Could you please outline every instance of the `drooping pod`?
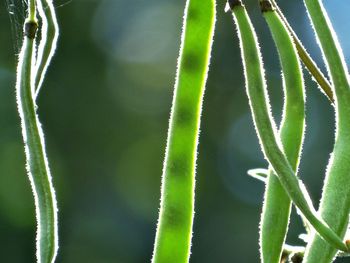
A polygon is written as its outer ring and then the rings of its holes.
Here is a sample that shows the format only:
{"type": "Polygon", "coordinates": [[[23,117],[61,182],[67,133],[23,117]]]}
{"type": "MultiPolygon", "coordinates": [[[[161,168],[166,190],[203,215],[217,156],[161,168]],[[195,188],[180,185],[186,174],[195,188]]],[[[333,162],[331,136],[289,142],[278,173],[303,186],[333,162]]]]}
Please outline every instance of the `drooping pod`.
{"type": "MultiPolygon", "coordinates": [[[[330,21],[321,1],[317,0],[304,0],[316,34],[330,77],[334,87],[336,120],[335,143],[333,152],[328,165],[319,211],[320,215],[339,236],[343,237],[348,226],[349,221],[350,203],[350,185],[349,181],[350,169],[350,85],[349,72],[339,43],[330,21]]],[[[321,262],[327,263],[332,261],[337,251],[331,246],[325,242],[316,235],[313,235],[307,247],[304,262],[308,263],[321,262]]]]}
{"type": "Polygon", "coordinates": [[[204,92],[209,64],[215,21],[215,0],[187,0],[185,11],[180,53],[171,114],[166,153],[163,170],[162,183],[161,204],[152,263],[185,263],[189,261],[194,211],[195,168],[196,163],[201,111],[204,92]]]}
{"type": "MultiPolygon", "coordinates": [[[[280,129],[280,136],[283,146],[284,152],[294,172],[297,173],[304,135],[305,118],[304,107],[305,102],[304,95],[304,84],[301,66],[298,57],[297,51],[290,34],[270,2],[260,0],[261,9],[264,17],[272,34],[273,39],[277,48],[282,69],[284,91],[285,97],[282,118],[280,129]]],[[[270,170],[266,186],[263,209],[260,228],[260,236],[261,258],[263,263],[280,263],[283,248],[288,227],[291,208],[291,201],[276,175],[270,170]]]]}
{"type": "Polygon", "coordinates": [[[23,44],[19,58],[17,73],[17,82],[16,87],[18,108],[22,127],[22,133],[25,145],[25,150],[27,162],[27,170],[34,194],[36,211],[37,225],[37,263],[50,263],[54,262],[58,249],[57,226],[57,208],[55,194],[52,184],[52,180],[46,156],[43,134],[36,112],[36,106],[34,98],[34,80],[36,71],[34,70],[35,58],[35,43],[36,33],[38,26],[36,19],[36,13],[35,0],[30,0],[28,8],[28,17],[25,22],[24,31],[24,39],[23,44]]]}
{"type": "Polygon", "coordinates": [[[228,3],[238,28],[238,32],[242,54],[242,59],[244,67],[244,73],[246,81],[246,88],[255,126],[262,150],[266,158],[272,166],[285,190],[289,195],[293,202],[299,209],[318,233],[334,246],[341,250],[347,250],[346,246],[342,241],[318,216],[312,205],[308,194],[304,186],[301,182],[295,175],[292,168],[282,150],[282,147],[269,108],[269,104],[261,58],[256,35],[248,15],[243,5],[240,0],[229,0],[228,3]]]}
{"type": "Polygon", "coordinates": [[[58,38],[59,30],[55,10],[53,5],[52,0],[38,0],[37,3],[38,11],[42,21],[41,34],[41,39],[38,50],[38,54],[35,66],[36,75],[35,76],[35,98],[36,98],[40,90],[42,84],[45,77],[46,72],[53,56],[55,52],[58,38]]]}

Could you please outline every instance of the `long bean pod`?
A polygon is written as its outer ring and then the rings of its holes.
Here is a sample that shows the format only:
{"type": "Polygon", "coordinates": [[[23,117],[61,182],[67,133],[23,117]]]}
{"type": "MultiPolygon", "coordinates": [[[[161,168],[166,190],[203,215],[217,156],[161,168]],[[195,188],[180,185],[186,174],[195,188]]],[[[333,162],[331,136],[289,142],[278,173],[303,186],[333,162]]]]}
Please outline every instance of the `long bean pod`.
{"type": "Polygon", "coordinates": [[[24,37],[23,46],[20,53],[17,74],[17,82],[16,87],[18,108],[21,120],[22,128],[22,133],[25,145],[25,150],[27,162],[27,169],[34,195],[35,200],[37,223],[37,261],[40,263],[50,263],[54,262],[58,248],[57,227],[57,210],[55,194],[46,156],[42,129],[36,114],[34,97],[34,84],[35,72],[34,68],[35,58],[35,38],[38,25],[36,20],[35,9],[35,0],[29,1],[29,14],[24,27],[24,37]]]}
{"type": "MultiPolygon", "coordinates": [[[[321,1],[317,0],[304,0],[310,18],[314,27],[330,77],[334,87],[336,120],[335,145],[329,162],[320,205],[319,212],[322,217],[339,236],[343,237],[348,226],[349,221],[350,201],[350,185],[349,180],[350,166],[350,81],[348,71],[342,51],[331,23],[321,1]]],[[[331,262],[336,253],[335,249],[314,234],[307,247],[304,262],[308,263],[317,262],[322,262],[326,263],[331,262]]]]}
{"type": "Polygon", "coordinates": [[[36,75],[35,76],[35,98],[39,92],[45,76],[47,70],[53,56],[55,52],[58,38],[59,30],[55,10],[53,5],[52,0],[37,0],[38,11],[42,21],[41,34],[41,39],[38,50],[38,54],[35,66],[36,75]]]}
{"type": "Polygon", "coordinates": [[[271,165],[278,176],[281,183],[292,200],[319,234],[334,246],[341,250],[347,250],[346,246],[342,241],[317,215],[315,210],[312,205],[310,198],[304,186],[301,182],[295,175],[292,168],[282,150],[281,142],[279,141],[275,125],[270,112],[269,103],[261,58],[256,35],[248,15],[243,5],[240,0],[229,0],[230,9],[232,10],[234,19],[238,27],[238,32],[242,54],[242,59],[244,67],[244,73],[246,80],[246,88],[253,117],[254,122],[263,153],[271,165]]]}
{"type": "Polygon", "coordinates": [[[184,263],[189,261],[194,210],[195,169],[202,103],[209,64],[215,20],[215,0],[187,0],[184,18],[184,23],[179,60],[172,108],[165,160],[163,169],[160,213],[152,263],[184,263]]]}
{"type": "MultiPolygon", "coordinates": [[[[304,84],[301,66],[298,57],[297,51],[291,36],[283,22],[272,7],[270,1],[260,1],[263,15],[271,32],[277,48],[282,68],[284,92],[285,96],[282,118],[280,129],[280,136],[283,146],[284,152],[294,172],[297,173],[300,157],[302,147],[305,122],[304,103],[305,105],[304,92],[304,84]]],[[[271,168],[266,186],[262,216],[260,230],[261,228],[260,236],[261,256],[262,262],[269,263],[280,263],[282,253],[288,227],[291,208],[291,202],[289,197],[271,168]]]]}

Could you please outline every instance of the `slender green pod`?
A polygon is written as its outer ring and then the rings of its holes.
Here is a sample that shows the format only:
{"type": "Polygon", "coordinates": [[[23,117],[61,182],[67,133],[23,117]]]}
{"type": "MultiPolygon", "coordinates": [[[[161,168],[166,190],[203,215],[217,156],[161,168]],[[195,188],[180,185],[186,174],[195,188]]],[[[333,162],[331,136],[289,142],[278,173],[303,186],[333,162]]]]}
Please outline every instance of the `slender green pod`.
{"type": "Polygon", "coordinates": [[[32,187],[35,200],[37,223],[38,221],[37,238],[37,262],[42,263],[50,263],[54,262],[58,248],[57,227],[57,210],[55,194],[52,184],[52,181],[45,152],[43,133],[36,112],[36,105],[33,97],[34,93],[34,83],[35,73],[34,69],[35,57],[35,39],[38,26],[35,14],[35,1],[29,1],[29,15],[24,26],[24,37],[23,46],[20,53],[17,74],[17,82],[16,87],[18,108],[22,126],[22,133],[25,145],[25,150],[27,162],[27,170],[32,187]]]}
{"type": "MultiPolygon", "coordinates": [[[[350,184],[349,182],[350,166],[350,81],[348,71],[342,51],[331,23],[321,1],[315,0],[303,0],[306,6],[311,20],[316,33],[329,74],[334,87],[336,119],[335,146],[328,165],[322,196],[320,203],[319,212],[322,217],[339,236],[343,237],[349,224],[350,198],[350,184]]],[[[317,236],[313,235],[307,247],[304,262],[308,263],[317,262],[331,262],[337,251],[317,236]]]]}
{"type": "Polygon", "coordinates": [[[276,10],[279,16],[282,20],[289,32],[292,37],[294,42],[300,58],[312,76],[314,77],[320,88],[330,101],[334,104],[334,97],[331,85],[327,79],[319,68],[316,63],[311,57],[306,50],[304,46],[291,26],[281,10],[277,4],[275,0],[271,0],[272,5],[276,10]]]}
{"type": "Polygon", "coordinates": [[[35,98],[38,94],[46,73],[48,67],[54,54],[56,49],[59,31],[55,10],[53,5],[52,0],[38,0],[37,3],[38,11],[42,21],[41,34],[41,39],[38,50],[38,54],[35,66],[36,75],[35,76],[35,98]]]}
{"type": "MultiPolygon", "coordinates": [[[[269,1],[260,1],[263,15],[271,32],[278,51],[279,56],[282,69],[285,99],[280,130],[280,136],[283,146],[284,152],[294,172],[297,173],[301,152],[304,135],[305,119],[305,100],[303,75],[296,48],[291,37],[286,27],[269,1]]],[[[260,229],[260,238],[261,256],[262,262],[269,263],[280,263],[282,253],[288,227],[291,208],[291,201],[276,175],[271,170],[267,181],[262,215],[260,229]]]]}
{"type": "Polygon", "coordinates": [[[292,200],[320,235],[337,248],[343,250],[347,250],[346,246],[342,241],[317,215],[313,207],[308,194],[304,186],[298,178],[294,174],[293,170],[283,152],[282,148],[269,107],[269,103],[261,58],[256,35],[248,15],[240,0],[229,0],[230,9],[232,10],[234,19],[238,27],[238,32],[242,53],[242,58],[246,82],[246,87],[254,122],[263,153],[271,165],[278,176],[281,183],[292,200]]]}
{"type": "Polygon", "coordinates": [[[189,261],[194,210],[195,169],[202,103],[209,64],[215,21],[215,0],[187,0],[184,18],[184,22],[179,60],[172,107],[165,160],[163,169],[161,201],[160,211],[152,263],[184,263],[189,261]]]}

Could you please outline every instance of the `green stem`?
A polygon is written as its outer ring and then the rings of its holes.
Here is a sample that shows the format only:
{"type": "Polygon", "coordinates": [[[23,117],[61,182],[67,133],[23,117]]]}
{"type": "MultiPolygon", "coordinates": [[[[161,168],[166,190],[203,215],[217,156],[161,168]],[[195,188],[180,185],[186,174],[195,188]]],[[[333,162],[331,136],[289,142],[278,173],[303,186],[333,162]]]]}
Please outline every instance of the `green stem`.
{"type": "MultiPolygon", "coordinates": [[[[315,0],[304,0],[311,20],[314,27],[331,80],[334,86],[336,118],[336,126],[335,143],[333,153],[329,162],[320,205],[319,211],[322,217],[339,236],[343,237],[348,226],[350,207],[350,186],[349,181],[350,159],[350,83],[348,71],[342,51],[331,23],[321,1],[315,0]]],[[[332,261],[337,251],[332,247],[317,236],[313,235],[311,240],[308,244],[304,261],[308,263],[317,262],[322,262],[327,263],[332,261]]]]}
{"type": "MultiPolygon", "coordinates": [[[[304,103],[305,105],[304,92],[304,85],[302,71],[298,58],[297,50],[289,33],[283,22],[273,8],[269,10],[264,10],[263,15],[268,25],[279,53],[280,61],[282,68],[285,99],[280,130],[280,136],[285,154],[295,173],[296,173],[298,168],[302,146],[305,122],[304,103]]],[[[283,247],[285,240],[288,227],[291,208],[291,200],[281,184],[276,174],[271,170],[267,182],[260,229],[261,254],[262,262],[269,263],[280,263],[283,247]]]]}
{"type": "Polygon", "coordinates": [[[233,12],[236,24],[238,25],[238,31],[242,53],[242,59],[244,66],[244,70],[246,81],[246,87],[252,113],[254,122],[262,148],[264,154],[278,176],[281,183],[294,203],[300,210],[319,234],[336,247],[342,250],[347,250],[346,246],[342,241],[317,215],[313,207],[309,196],[303,184],[295,175],[281,148],[281,143],[278,139],[276,128],[270,112],[269,104],[261,58],[256,35],[248,15],[240,0],[229,0],[230,7],[233,12]]]}
{"type": "Polygon", "coordinates": [[[181,47],[172,108],[165,160],[163,169],[161,203],[157,232],[152,263],[183,263],[188,262],[190,254],[194,207],[195,167],[196,162],[202,102],[209,64],[215,20],[215,0],[188,0],[186,5],[181,47]]]}
{"type": "Polygon", "coordinates": [[[26,18],[30,21],[32,21],[36,22],[36,0],[29,0],[28,3],[28,18],[26,18]]]}
{"type": "Polygon", "coordinates": [[[39,263],[50,263],[54,262],[58,248],[57,227],[57,210],[55,194],[49,169],[45,151],[43,135],[39,121],[35,111],[36,106],[33,98],[34,84],[33,79],[35,75],[33,71],[33,67],[35,59],[35,51],[34,53],[36,31],[38,26],[35,19],[32,21],[30,15],[25,24],[25,28],[23,46],[19,58],[16,87],[18,108],[21,120],[23,138],[24,140],[28,174],[33,190],[35,200],[37,223],[38,221],[37,238],[37,259],[39,263]]]}

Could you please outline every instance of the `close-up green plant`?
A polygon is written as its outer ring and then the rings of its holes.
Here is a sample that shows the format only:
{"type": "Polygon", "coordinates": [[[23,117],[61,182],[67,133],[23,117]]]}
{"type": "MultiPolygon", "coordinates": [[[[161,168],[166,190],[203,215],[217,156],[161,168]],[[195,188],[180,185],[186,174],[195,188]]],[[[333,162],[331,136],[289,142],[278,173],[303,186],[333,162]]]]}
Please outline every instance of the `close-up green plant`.
{"type": "MultiPolygon", "coordinates": [[[[58,248],[57,213],[57,207],[55,193],[52,184],[52,180],[45,151],[43,132],[36,113],[36,109],[35,94],[38,89],[38,83],[41,83],[49,61],[48,57],[52,56],[51,51],[53,47],[51,40],[47,41],[45,36],[41,41],[45,43],[39,45],[39,58],[37,62],[35,51],[35,42],[38,25],[36,14],[37,5],[39,5],[41,10],[40,14],[43,20],[43,24],[46,24],[46,14],[43,10],[41,1],[30,0],[28,3],[28,15],[24,24],[24,36],[23,45],[19,57],[17,73],[17,98],[18,108],[21,119],[22,131],[27,161],[27,168],[33,191],[35,202],[37,218],[37,262],[54,262],[58,248]],[[35,81],[38,77],[39,81],[35,81]]],[[[54,34],[46,35],[49,38],[55,38],[54,34]]],[[[51,11],[52,3],[50,3],[49,8],[51,11]]],[[[41,33],[43,34],[47,33],[47,30],[41,33]]],[[[55,26],[53,22],[50,26],[55,26]]]]}
{"type": "Polygon", "coordinates": [[[350,7],[347,3],[327,3],[321,0],[303,0],[292,2],[277,0],[184,0],[118,1],[6,0],[5,7],[10,19],[0,13],[3,51],[0,55],[0,79],[1,93],[0,122],[3,128],[0,134],[0,217],[2,253],[1,261],[50,263],[59,262],[142,262],[165,263],[209,262],[317,263],[348,262],[350,255],[349,217],[350,209],[350,77],[346,59],[350,49],[336,13],[350,7]],[[233,23],[227,13],[232,13],[233,23]]]}
{"type": "Polygon", "coordinates": [[[167,262],[188,262],[190,253],[194,207],[195,172],[202,103],[207,76],[215,21],[215,0],[195,1],[188,1],[185,11],[181,52],[178,62],[178,70],[175,87],[172,112],[170,119],[170,126],[168,134],[167,150],[163,170],[162,192],[160,213],[153,258],[152,262],[156,263],[167,262]]]}

